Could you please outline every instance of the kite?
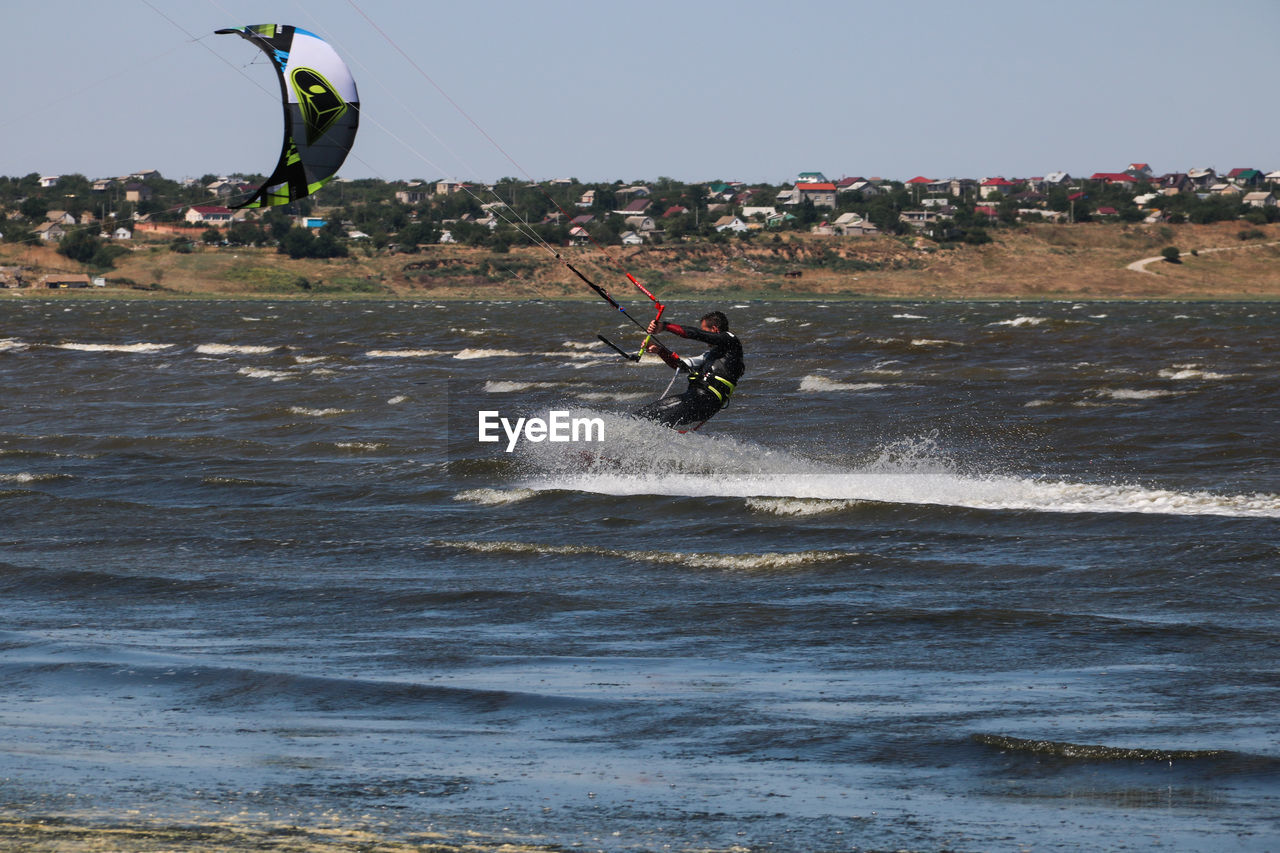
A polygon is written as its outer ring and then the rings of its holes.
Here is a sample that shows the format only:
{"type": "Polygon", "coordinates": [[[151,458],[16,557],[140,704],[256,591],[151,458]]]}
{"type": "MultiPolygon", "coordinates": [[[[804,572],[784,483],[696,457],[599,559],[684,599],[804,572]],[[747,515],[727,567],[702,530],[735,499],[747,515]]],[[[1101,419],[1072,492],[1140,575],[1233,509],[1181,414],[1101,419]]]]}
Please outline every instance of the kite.
{"type": "Polygon", "coordinates": [[[217,34],[237,34],[258,46],[272,61],[278,73],[284,109],[284,140],[278,163],[269,177],[246,201],[231,206],[236,209],[285,205],[316,192],[339,170],[354,142],[359,120],[359,106],[356,84],[346,64],[326,41],[305,30],[286,25],[266,24],[216,30],[217,34]]]}

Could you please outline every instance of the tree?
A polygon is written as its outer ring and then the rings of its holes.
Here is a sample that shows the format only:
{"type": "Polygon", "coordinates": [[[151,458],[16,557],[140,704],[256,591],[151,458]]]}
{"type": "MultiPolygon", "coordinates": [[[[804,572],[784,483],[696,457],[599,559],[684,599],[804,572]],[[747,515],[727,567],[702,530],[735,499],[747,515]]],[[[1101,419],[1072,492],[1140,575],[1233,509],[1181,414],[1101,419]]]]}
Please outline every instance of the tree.
{"type": "Polygon", "coordinates": [[[30,196],[23,201],[21,205],[20,210],[23,216],[29,219],[43,219],[49,208],[47,201],[42,198],[34,196],[30,196]]]}
{"type": "Polygon", "coordinates": [[[73,229],[59,243],[57,250],[58,253],[72,260],[82,263],[90,263],[100,247],[100,240],[96,235],[85,229],[73,229]]]}
{"type": "Polygon", "coordinates": [[[1165,261],[1176,264],[1181,262],[1180,255],[1180,251],[1177,247],[1169,246],[1162,250],[1161,254],[1165,261]]]}
{"type": "Polygon", "coordinates": [[[278,253],[287,254],[293,259],[299,259],[313,256],[314,238],[309,230],[301,227],[295,226],[290,228],[279,241],[278,253]]]}

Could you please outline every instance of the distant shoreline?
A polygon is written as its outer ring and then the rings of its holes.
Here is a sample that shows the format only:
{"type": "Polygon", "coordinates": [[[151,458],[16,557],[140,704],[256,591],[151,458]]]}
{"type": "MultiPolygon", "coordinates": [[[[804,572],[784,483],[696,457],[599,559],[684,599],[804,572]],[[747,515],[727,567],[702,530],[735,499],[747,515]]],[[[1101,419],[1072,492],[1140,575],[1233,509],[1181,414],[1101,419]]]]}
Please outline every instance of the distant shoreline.
{"type": "MultiPolygon", "coordinates": [[[[660,298],[703,302],[736,300],[803,301],[1266,301],[1280,299],[1280,223],[1246,230],[1228,222],[1202,226],[1040,225],[1009,230],[987,245],[939,244],[919,238],[794,235],[778,238],[611,249],[567,249],[576,269],[626,304],[648,300],[625,279],[632,274],[660,298]],[[1178,263],[1159,257],[1169,247],[1179,249],[1178,263]]],[[[456,246],[427,246],[414,253],[370,251],[339,259],[292,259],[268,248],[202,247],[190,253],[171,252],[166,244],[142,243],[117,260],[116,269],[105,273],[107,288],[0,290],[0,298],[183,299],[424,301],[591,300],[595,297],[556,254],[531,245],[502,251],[456,246]]],[[[0,245],[0,265],[21,270],[26,281],[39,284],[47,274],[85,272],[49,247],[0,245]]]]}

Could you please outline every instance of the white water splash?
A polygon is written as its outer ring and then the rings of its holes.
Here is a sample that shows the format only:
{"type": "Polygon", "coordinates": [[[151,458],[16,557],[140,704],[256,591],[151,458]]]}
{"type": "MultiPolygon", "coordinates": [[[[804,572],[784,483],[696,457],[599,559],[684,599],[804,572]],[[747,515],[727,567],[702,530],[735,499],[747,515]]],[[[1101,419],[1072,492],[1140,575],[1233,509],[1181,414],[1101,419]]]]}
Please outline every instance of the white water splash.
{"type": "Polygon", "coordinates": [[[1131,513],[1280,518],[1280,495],[1263,493],[1234,495],[1203,491],[1187,492],[1122,483],[1087,483],[966,471],[954,463],[929,439],[908,440],[881,447],[876,457],[849,464],[819,463],[789,451],[770,448],[721,435],[681,434],[626,417],[605,416],[605,442],[594,444],[525,444],[517,451],[525,473],[515,487],[537,491],[558,490],[617,496],[659,495],[693,497],[736,497],[753,502],[752,509],[792,514],[843,509],[860,502],[930,505],[996,510],[1075,513],[1131,513]],[[814,505],[785,503],[800,500],[814,505]]]}

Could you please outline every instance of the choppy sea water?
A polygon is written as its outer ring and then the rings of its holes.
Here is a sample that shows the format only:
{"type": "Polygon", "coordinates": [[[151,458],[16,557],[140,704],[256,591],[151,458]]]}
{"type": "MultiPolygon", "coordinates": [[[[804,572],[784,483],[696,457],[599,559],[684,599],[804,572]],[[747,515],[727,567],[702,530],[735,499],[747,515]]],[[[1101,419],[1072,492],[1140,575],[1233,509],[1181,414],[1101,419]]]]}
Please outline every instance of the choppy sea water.
{"type": "Polygon", "coordinates": [[[385,838],[614,850],[1065,849],[1272,850],[1280,833],[1280,305],[1272,303],[752,303],[668,308],[677,321],[723,306],[746,345],[748,371],[735,402],[699,432],[679,435],[625,416],[664,391],[671,373],[659,362],[626,363],[595,342],[598,331],[634,347],[639,338],[600,303],[90,302],[0,301],[0,815],[143,823],[366,828],[385,838]],[[604,423],[603,442],[480,444],[471,430],[480,409],[528,419],[563,410],[604,423]]]}

